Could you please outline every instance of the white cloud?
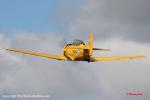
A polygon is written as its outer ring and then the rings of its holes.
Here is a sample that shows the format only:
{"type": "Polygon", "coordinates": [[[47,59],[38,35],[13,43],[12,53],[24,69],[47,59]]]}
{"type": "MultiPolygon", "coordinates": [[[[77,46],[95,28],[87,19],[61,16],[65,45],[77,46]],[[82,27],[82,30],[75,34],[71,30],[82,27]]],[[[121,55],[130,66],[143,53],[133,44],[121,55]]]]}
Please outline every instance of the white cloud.
{"type": "MultiPolygon", "coordinates": [[[[64,98],[91,96],[95,97],[99,100],[100,98],[104,98],[108,100],[113,100],[127,98],[125,93],[138,90],[144,93],[143,99],[147,94],[150,81],[147,77],[149,74],[148,69],[149,71],[149,57],[145,59],[137,60],[125,61],[103,62],[92,63],[82,62],[75,63],[73,62],[68,62],[60,61],[44,58],[37,57],[15,53],[10,53],[2,50],[0,56],[2,56],[4,59],[1,58],[0,63],[1,72],[0,77],[1,84],[0,85],[1,90],[0,91],[1,94],[5,93],[12,94],[50,94],[53,99],[61,99],[59,98],[66,99],[64,98]]],[[[61,50],[58,50],[62,37],[58,37],[58,36],[52,33],[45,33],[41,35],[37,35],[33,33],[23,33],[15,36],[9,39],[11,46],[4,40],[9,40],[4,36],[1,40],[4,45],[8,45],[7,47],[15,47],[19,49],[26,49],[30,48],[30,50],[34,50],[52,53],[56,54],[61,50]]],[[[99,41],[95,41],[95,46],[100,47],[108,47],[114,50],[108,53],[104,53],[103,55],[119,55],[138,54],[145,55],[149,56],[149,51],[150,49],[147,45],[143,45],[132,42],[112,39],[103,43],[99,41]]],[[[95,53],[101,56],[103,52],[99,53],[95,53]]]]}
{"type": "Polygon", "coordinates": [[[78,14],[72,22],[69,28],[69,32],[74,34],[68,34],[73,37],[82,39],[87,41],[89,32],[94,32],[95,36],[94,46],[98,47],[107,48],[111,49],[111,52],[95,52],[94,54],[97,56],[127,55],[144,55],[148,56],[144,59],[141,59],[124,61],[102,62],[91,63],[83,62],[73,63],[75,62],[68,62],[60,61],[44,58],[37,57],[16,53],[8,52],[4,50],[5,48],[12,47],[20,49],[30,50],[49,53],[56,54],[62,54],[60,44],[62,44],[63,38],[57,34],[53,33],[37,33],[24,32],[16,34],[10,38],[6,37],[2,32],[0,36],[0,94],[44,94],[51,95],[51,98],[55,100],[62,100],[68,98],[82,98],[86,97],[90,98],[96,98],[96,100],[104,99],[105,100],[141,100],[139,99],[145,100],[149,98],[149,89],[150,79],[147,77],[150,76],[149,70],[150,70],[149,54],[150,48],[148,43],[149,39],[149,21],[147,21],[148,17],[143,16],[147,14],[147,7],[148,1],[140,2],[142,1],[135,1],[131,4],[137,3],[133,6],[139,8],[144,7],[140,11],[135,9],[131,9],[130,1],[123,1],[113,0],[113,2],[109,2],[104,0],[92,0],[92,2],[90,1],[80,7],[78,14]],[[141,91],[144,95],[140,97],[133,98],[126,95],[127,92],[131,92],[134,91],[141,91]],[[139,18],[138,13],[131,13],[135,11],[142,13],[139,18]],[[124,2],[126,3],[128,7],[124,6],[124,2]],[[141,21],[137,19],[142,18],[141,21]],[[146,19],[142,21],[143,17],[146,19]],[[116,9],[119,7],[122,9],[116,9]],[[146,10],[146,13],[142,12],[146,10]],[[147,44],[142,43],[146,42],[147,44]]]}

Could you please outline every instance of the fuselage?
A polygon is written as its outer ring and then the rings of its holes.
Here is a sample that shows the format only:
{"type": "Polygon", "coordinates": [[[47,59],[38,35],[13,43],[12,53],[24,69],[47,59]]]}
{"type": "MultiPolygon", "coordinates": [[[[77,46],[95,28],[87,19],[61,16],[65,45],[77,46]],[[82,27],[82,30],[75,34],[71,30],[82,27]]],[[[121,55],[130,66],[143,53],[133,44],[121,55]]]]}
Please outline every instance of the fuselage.
{"type": "Polygon", "coordinates": [[[75,40],[73,43],[69,44],[68,43],[65,47],[64,45],[63,53],[64,51],[64,56],[70,60],[73,61],[89,61],[90,60],[89,51],[90,50],[86,49],[87,47],[84,43],[83,41],[79,40],[75,40]]]}

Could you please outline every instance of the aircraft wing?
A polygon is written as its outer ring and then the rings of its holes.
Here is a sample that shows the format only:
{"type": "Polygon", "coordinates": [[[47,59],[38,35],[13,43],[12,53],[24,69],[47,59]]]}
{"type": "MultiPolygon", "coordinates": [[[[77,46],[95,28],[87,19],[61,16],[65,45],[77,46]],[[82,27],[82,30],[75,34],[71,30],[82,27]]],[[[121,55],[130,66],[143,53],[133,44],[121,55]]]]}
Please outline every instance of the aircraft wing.
{"type": "Polygon", "coordinates": [[[36,52],[34,52],[23,50],[11,49],[7,49],[5,50],[11,51],[23,53],[23,54],[27,54],[37,56],[49,58],[60,60],[67,60],[65,56],[60,56],[48,54],[36,52]]]}
{"type": "Polygon", "coordinates": [[[112,56],[110,57],[93,57],[94,61],[106,61],[119,60],[128,60],[132,59],[145,58],[145,56],[112,56]]]}

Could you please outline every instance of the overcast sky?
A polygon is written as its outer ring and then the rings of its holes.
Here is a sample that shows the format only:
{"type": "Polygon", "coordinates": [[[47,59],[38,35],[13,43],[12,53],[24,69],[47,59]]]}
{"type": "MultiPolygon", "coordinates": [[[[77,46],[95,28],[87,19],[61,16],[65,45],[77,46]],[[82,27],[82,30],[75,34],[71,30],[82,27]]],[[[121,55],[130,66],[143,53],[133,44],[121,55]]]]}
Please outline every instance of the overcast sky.
{"type": "MultiPolygon", "coordinates": [[[[101,100],[149,100],[150,86],[150,66],[150,57],[150,14],[150,0],[88,0],[79,1],[69,0],[53,1],[47,0],[16,0],[12,1],[4,0],[0,0],[0,10],[1,14],[0,19],[0,88],[0,95],[15,94],[25,95],[30,94],[50,95],[50,98],[42,98],[42,100],[101,100]],[[111,52],[95,52],[94,54],[97,56],[129,55],[143,55],[148,56],[144,59],[140,59],[124,61],[102,62],[91,63],[83,62],[67,62],[44,58],[37,57],[15,53],[5,51],[4,49],[12,47],[15,48],[29,50],[62,55],[62,41],[65,39],[69,40],[78,38],[83,40],[87,43],[90,32],[93,32],[95,37],[94,44],[95,47],[107,48],[111,49],[111,52]],[[143,93],[143,96],[129,96],[125,94],[129,92],[139,92],[143,93]]],[[[10,100],[5,98],[0,97],[0,100],[10,100]]],[[[23,98],[26,100],[33,100],[32,98],[23,98]]],[[[41,98],[33,98],[36,100],[41,100],[41,98]]]]}

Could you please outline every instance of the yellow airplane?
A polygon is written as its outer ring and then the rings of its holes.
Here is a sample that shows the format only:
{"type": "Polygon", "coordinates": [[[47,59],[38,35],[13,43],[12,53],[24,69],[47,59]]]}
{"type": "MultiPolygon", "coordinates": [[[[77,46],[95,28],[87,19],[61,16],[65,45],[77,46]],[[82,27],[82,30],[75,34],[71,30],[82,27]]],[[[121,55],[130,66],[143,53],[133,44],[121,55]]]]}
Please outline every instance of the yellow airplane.
{"type": "Polygon", "coordinates": [[[85,45],[85,43],[81,40],[75,40],[71,43],[64,46],[63,51],[63,55],[61,56],[49,54],[42,53],[29,51],[23,50],[11,49],[13,48],[5,49],[9,51],[19,52],[25,54],[33,55],[43,57],[50,58],[54,59],[68,61],[66,60],[73,61],[87,61],[89,62],[104,61],[121,60],[135,59],[138,58],[143,58],[146,56],[118,56],[102,57],[94,57],[93,55],[93,51],[96,50],[109,51],[109,49],[93,48],[93,33],[90,33],[89,41],[87,45],[85,45]]]}

